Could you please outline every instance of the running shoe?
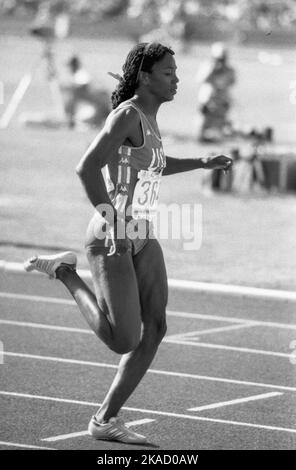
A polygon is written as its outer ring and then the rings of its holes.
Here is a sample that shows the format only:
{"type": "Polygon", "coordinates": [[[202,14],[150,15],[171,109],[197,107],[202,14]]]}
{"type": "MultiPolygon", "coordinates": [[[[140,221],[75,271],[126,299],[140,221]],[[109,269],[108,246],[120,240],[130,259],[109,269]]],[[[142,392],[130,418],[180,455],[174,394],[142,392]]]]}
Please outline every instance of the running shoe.
{"type": "Polygon", "coordinates": [[[31,258],[24,263],[24,269],[28,272],[35,270],[47,274],[51,278],[56,278],[56,271],[59,267],[63,265],[68,266],[72,269],[76,269],[77,259],[76,255],[72,252],[62,252],[64,253],[47,256],[35,256],[31,258]]]}
{"type": "Polygon", "coordinates": [[[96,418],[96,416],[93,416],[89,424],[88,429],[89,434],[95,438],[99,440],[109,440],[132,444],[143,444],[147,443],[147,439],[142,435],[131,431],[119,417],[111,417],[107,423],[99,423],[96,418]]]}

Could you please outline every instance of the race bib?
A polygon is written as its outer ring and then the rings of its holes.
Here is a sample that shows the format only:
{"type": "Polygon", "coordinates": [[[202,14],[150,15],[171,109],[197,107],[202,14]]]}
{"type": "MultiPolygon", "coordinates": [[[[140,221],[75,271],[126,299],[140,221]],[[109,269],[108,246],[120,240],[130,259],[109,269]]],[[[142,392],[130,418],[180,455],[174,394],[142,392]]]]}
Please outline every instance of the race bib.
{"type": "Polygon", "coordinates": [[[149,171],[141,170],[138,174],[138,180],[135,187],[134,192],[132,204],[132,216],[134,219],[141,218],[145,218],[151,220],[157,209],[159,192],[160,183],[161,177],[161,173],[149,171]]]}

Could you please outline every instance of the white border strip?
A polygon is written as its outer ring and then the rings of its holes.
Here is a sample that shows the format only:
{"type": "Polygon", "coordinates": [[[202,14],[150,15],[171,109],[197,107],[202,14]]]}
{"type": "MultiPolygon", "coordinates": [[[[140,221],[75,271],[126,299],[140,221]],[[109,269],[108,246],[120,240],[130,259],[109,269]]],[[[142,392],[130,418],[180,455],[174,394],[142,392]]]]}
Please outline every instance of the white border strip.
{"type": "MultiPolygon", "coordinates": [[[[180,372],[174,372],[162,370],[152,369],[148,369],[148,373],[181,378],[187,378],[201,380],[205,380],[217,382],[236,384],[238,385],[255,386],[263,388],[296,392],[296,387],[262,383],[223,378],[221,377],[216,377],[199,375],[180,372]]],[[[36,355],[4,351],[3,356],[17,357],[26,359],[47,361],[60,363],[71,364],[104,368],[118,369],[118,365],[107,363],[103,363],[70,359],[57,357],[36,355]]]]}
{"type": "Polygon", "coordinates": [[[73,300],[69,300],[64,298],[50,297],[40,296],[36,295],[20,294],[12,292],[13,293],[7,292],[0,292],[0,298],[19,300],[23,300],[36,302],[40,302],[56,304],[64,305],[75,306],[77,305],[75,301],[73,300]]]}
{"type": "Polygon", "coordinates": [[[283,393],[281,392],[268,392],[268,393],[251,396],[242,398],[235,399],[227,401],[222,402],[214,403],[207,405],[197,407],[189,408],[188,411],[202,411],[206,410],[219,408],[232,405],[244,403],[273,397],[283,395],[283,393]]]}
{"type": "Polygon", "coordinates": [[[64,332],[73,333],[87,334],[94,335],[93,331],[89,330],[91,329],[86,329],[69,327],[53,325],[28,322],[24,322],[0,319],[0,324],[7,325],[22,327],[25,327],[41,329],[56,331],[64,332]]]}
{"type": "MultiPolygon", "coordinates": [[[[296,324],[273,322],[262,320],[252,320],[244,318],[232,317],[217,315],[172,311],[168,311],[165,313],[169,316],[192,319],[203,319],[211,321],[216,321],[228,323],[247,324],[252,323],[253,326],[259,326],[289,329],[296,329],[296,324]]],[[[0,292],[0,298],[38,302],[50,303],[55,304],[74,306],[76,307],[77,305],[75,301],[62,298],[40,296],[24,294],[19,294],[11,292],[0,292]]]]}
{"type": "MultiPolygon", "coordinates": [[[[161,416],[185,419],[188,419],[194,421],[200,421],[233,425],[236,426],[240,426],[256,428],[268,430],[278,431],[282,431],[290,433],[296,433],[296,429],[278,427],[274,426],[264,425],[249,423],[234,421],[204,417],[197,416],[177,413],[167,412],[130,407],[122,407],[122,409],[144,413],[153,414],[161,416]]],[[[0,395],[12,396],[22,398],[38,399],[41,400],[72,404],[91,406],[100,406],[100,404],[75,400],[65,399],[53,397],[26,394],[11,392],[4,391],[0,391],[0,395]]]]}
{"type": "Polygon", "coordinates": [[[50,437],[41,439],[41,441],[48,442],[54,442],[62,440],[84,436],[89,434],[88,430],[83,430],[85,431],[76,432],[60,435],[50,437]]]}
{"type": "MultiPolygon", "coordinates": [[[[57,331],[70,332],[86,334],[94,334],[92,330],[84,328],[76,328],[58,325],[47,324],[32,322],[24,322],[17,320],[12,320],[0,319],[0,324],[7,325],[22,327],[27,327],[32,328],[43,329],[57,331]]],[[[198,340],[198,336],[212,333],[229,331],[230,330],[235,330],[252,326],[256,326],[256,324],[247,324],[245,325],[241,324],[237,325],[223,327],[215,328],[204,330],[199,330],[187,333],[181,334],[170,335],[165,338],[166,341],[181,340],[192,339],[196,341],[198,340]]]]}
{"type": "MultiPolygon", "coordinates": [[[[249,296],[259,298],[290,300],[296,301],[296,292],[292,291],[278,290],[244,286],[232,285],[231,284],[227,285],[216,283],[211,283],[192,281],[172,279],[168,279],[168,284],[170,289],[177,289],[192,292],[198,292],[222,294],[245,296],[249,296]]],[[[0,260],[0,270],[12,274],[27,274],[24,269],[22,263],[9,262],[4,260],[0,260]]],[[[78,274],[85,280],[91,280],[91,274],[89,270],[78,270],[78,274]]],[[[39,273],[34,272],[35,275],[39,275],[39,273]]]]}
{"type": "MultiPolygon", "coordinates": [[[[258,326],[256,322],[250,322],[243,324],[243,323],[232,325],[201,330],[191,331],[187,333],[180,333],[167,336],[166,339],[173,340],[177,339],[186,340],[187,338],[192,339],[197,341],[199,337],[199,336],[204,335],[223,332],[227,332],[239,329],[252,327],[253,326],[258,326]]],[[[2,322],[0,319],[0,323],[2,322]]]]}
{"type": "Polygon", "coordinates": [[[179,289],[188,291],[199,292],[222,294],[226,294],[246,296],[254,297],[259,298],[280,299],[285,300],[291,300],[296,301],[296,292],[292,291],[279,290],[235,285],[228,285],[216,283],[207,283],[203,282],[169,279],[169,287],[173,289],[179,289]]]}
{"type": "MultiPolygon", "coordinates": [[[[83,430],[85,431],[75,432],[71,433],[62,435],[54,436],[47,438],[41,439],[41,441],[52,442],[69,439],[82,436],[89,435],[89,431],[87,430],[83,430]]],[[[138,426],[139,425],[150,423],[155,421],[155,419],[151,419],[145,418],[144,419],[127,422],[125,423],[126,427],[138,426]]]]}
{"type": "MultiPolygon", "coordinates": [[[[226,345],[215,343],[204,343],[199,341],[198,337],[193,337],[191,342],[190,333],[186,334],[183,336],[174,335],[163,338],[162,343],[172,344],[176,344],[184,346],[190,346],[207,348],[212,349],[218,349],[228,351],[233,351],[241,353],[258,354],[274,357],[280,357],[290,359],[292,353],[285,353],[274,351],[264,350],[226,345]]],[[[91,330],[76,328],[43,324],[28,322],[23,322],[7,320],[0,320],[0,324],[22,327],[36,328],[55,331],[73,333],[89,334],[93,335],[94,334],[91,330]]]]}
{"type": "Polygon", "coordinates": [[[251,348],[231,346],[215,343],[204,343],[197,340],[193,339],[193,341],[188,341],[188,340],[164,338],[162,343],[168,343],[181,345],[185,346],[189,346],[205,348],[222,350],[227,351],[235,351],[240,353],[257,354],[274,357],[279,357],[289,359],[292,357],[292,353],[284,353],[273,351],[263,350],[251,348]]]}
{"type": "Polygon", "coordinates": [[[24,444],[16,443],[1,441],[0,442],[0,446],[7,446],[23,448],[31,449],[46,450],[58,450],[54,448],[53,448],[37,446],[33,445],[28,445],[24,444]]]}

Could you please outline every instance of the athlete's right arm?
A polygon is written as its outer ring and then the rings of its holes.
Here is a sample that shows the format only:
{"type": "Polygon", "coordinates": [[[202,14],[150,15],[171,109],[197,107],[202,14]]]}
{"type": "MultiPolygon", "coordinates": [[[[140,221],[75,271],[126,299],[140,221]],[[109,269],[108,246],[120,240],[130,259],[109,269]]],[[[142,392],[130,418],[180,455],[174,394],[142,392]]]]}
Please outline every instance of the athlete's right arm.
{"type": "Polygon", "coordinates": [[[111,225],[114,221],[113,215],[109,221],[108,219],[108,213],[100,211],[100,205],[106,205],[112,206],[106,188],[101,170],[105,165],[118,157],[118,149],[132,133],[135,126],[139,125],[139,117],[137,112],[131,108],[119,110],[110,114],[107,119],[103,129],[100,132],[89,147],[76,168],[76,171],[83,185],[89,199],[94,206],[105,218],[111,225]]]}

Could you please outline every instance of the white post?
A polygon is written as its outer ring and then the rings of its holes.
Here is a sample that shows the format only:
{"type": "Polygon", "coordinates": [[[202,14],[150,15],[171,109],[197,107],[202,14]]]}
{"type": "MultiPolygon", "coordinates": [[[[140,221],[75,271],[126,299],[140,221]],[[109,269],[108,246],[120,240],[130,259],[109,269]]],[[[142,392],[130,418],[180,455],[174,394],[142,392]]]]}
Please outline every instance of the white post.
{"type": "Polygon", "coordinates": [[[7,128],[16,110],[24,96],[30,84],[32,79],[31,73],[24,75],[14,93],[6,109],[1,117],[0,122],[0,129],[4,129],[7,128]]]}

